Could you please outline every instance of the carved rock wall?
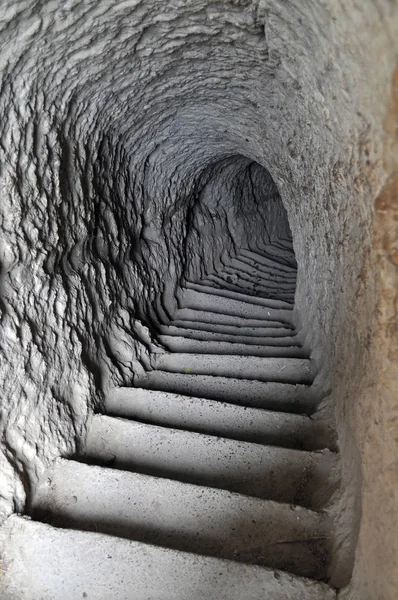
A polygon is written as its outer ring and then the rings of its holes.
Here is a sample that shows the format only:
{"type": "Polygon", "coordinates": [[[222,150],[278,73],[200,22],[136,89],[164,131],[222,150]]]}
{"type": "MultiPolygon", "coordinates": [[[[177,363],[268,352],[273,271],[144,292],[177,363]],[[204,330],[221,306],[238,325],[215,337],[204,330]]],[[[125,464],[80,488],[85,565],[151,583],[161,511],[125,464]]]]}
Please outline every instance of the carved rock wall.
{"type": "MultiPolygon", "coordinates": [[[[164,5],[154,0],[65,1],[3,0],[0,17],[1,71],[0,106],[1,165],[0,246],[1,515],[23,507],[30,484],[55,455],[72,453],[83,436],[87,419],[108,385],[129,380],[142,369],[153,343],[149,325],[157,311],[173,307],[175,287],[181,277],[198,275],[215,266],[238,245],[259,244],[265,235],[275,235],[283,211],[273,179],[288,213],[298,265],[297,309],[322,370],[321,380],[336,415],[340,436],[344,483],[335,518],[340,527],[340,545],[351,557],[362,504],[363,516],[353,582],[349,592],[362,600],[377,598],[378,566],[384,553],[383,533],[396,516],[392,505],[393,489],[385,486],[393,463],[394,379],[390,379],[390,401],[379,396],[386,378],[383,356],[393,357],[391,327],[396,312],[391,297],[396,264],[383,258],[382,287],[376,285],[386,228],[389,232],[395,194],[386,206],[379,194],[393,171],[393,146],[387,139],[384,125],[390,105],[391,82],[396,61],[397,7],[395,0],[364,1],[234,0],[175,0],[164,5]],[[375,306],[379,305],[382,327],[373,343],[375,306]],[[381,514],[387,492],[391,516],[381,514]],[[383,418],[369,429],[378,413],[379,400],[383,418]]],[[[382,598],[393,598],[386,582],[382,598]]]]}

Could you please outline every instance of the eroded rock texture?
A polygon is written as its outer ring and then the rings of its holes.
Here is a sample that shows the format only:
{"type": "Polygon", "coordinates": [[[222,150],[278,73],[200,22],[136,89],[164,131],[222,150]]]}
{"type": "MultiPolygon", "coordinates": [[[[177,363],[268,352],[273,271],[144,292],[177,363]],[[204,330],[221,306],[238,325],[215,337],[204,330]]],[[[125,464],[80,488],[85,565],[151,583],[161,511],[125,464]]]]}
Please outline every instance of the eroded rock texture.
{"type": "MultiPolygon", "coordinates": [[[[365,383],[379,389],[381,374],[369,345],[373,315],[381,289],[371,284],[378,268],[374,249],[373,202],[393,169],[383,125],[389,102],[397,35],[397,3],[392,0],[338,2],[334,0],[184,1],[161,3],[151,0],[38,2],[34,0],[3,0],[0,10],[1,74],[0,106],[1,156],[0,245],[1,515],[23,507],[30,485],[54,456],[73,453],[84,433],[88,416],[100,401],[107,385],[127,383],[145,366],[149,351],[155,348],[149,323],[175,303],[174,291],[182,278],[204,275],[239,246],[258,246],[277,234],[284,205],[288,213],[298,265],[297,308],[317,357],[323,357],[321,381],[335,408],[340,435],[344,485],[335,518],[341,529],[341,546],[350,554],[355,541],[351,524],[358,513],[361,461],[365,483],[374,471],[367,469],[372,445],[362,443],[366,426],[356,426],[376,398],[365,394],[365,383]]],[[[387,520],[372,528],[369,510],[358,564],[372,565],[372,558],[381,552],[387,520]],[[363,560],[372,537],[371,555],[363,560]]],[[[356,580],[363,583],[361,599],[376,597],[377,577],[357,568],[352,593],[357,593],[356,580]]],[[[372,507],[383,502],[383,491],[372,492],[372,507]]],[[[381,598],[392,598],[387,581],[381,598]]]]}

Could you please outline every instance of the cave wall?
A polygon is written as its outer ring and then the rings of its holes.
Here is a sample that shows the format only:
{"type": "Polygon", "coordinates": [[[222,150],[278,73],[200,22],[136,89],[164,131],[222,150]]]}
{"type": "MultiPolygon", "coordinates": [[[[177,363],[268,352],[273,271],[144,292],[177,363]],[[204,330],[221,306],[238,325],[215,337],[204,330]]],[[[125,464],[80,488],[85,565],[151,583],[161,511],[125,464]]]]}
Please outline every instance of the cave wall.
{"type": "Polygon", "coordinates": [[[396,272],[386,258],[381,274],[378,261],[386,252],[381,241],[393,214],[377,199],[393,171],[391,124],[386,134],[386,115],[391,113],[391,82],[396,61],[398,24],[396,0],[334,1],[175,0],[161,7],[153,0],[40,2],[35,0],[4,0],[1,10],[0,159],[1,163],[0,246],[1,515],[22,508],[31,483],[55,455],[72,453],[84,434],[87,418],[107,386],[129,381],[147,362],[149,351],[155,347],[147,322],[156,298],[162,297],[161,311],[173,304],[175,285],[183,275],[195,275],[219,263],[247,233],[250,214],[258,209],[257,194],[252,195],[253,206],[236,226],[233,217],[242,198],[233,182],[242,182],[245,161],[254,161],[270,171],[289,217],[298,264],[297,309],[321,370],[319,385],[329,391],[339,428],[343,487],[334,509],[342,557],[350,563],[358,529],[359,535],[353,582],[347,593],[362,600],[393,597],[387,571],[394,558],[383,561],[384,537],[396,517],[388,475],[394,466],[392,418],[394,382],[379,396],[386,374],[381,362],[387,351],[382,336],[390,336],[394,312],[390,286],[396,272]],[[212,210],[217,216],[206,232],[218,238],[211,250],[197,232],[212,210]],[[216,193],[229,195],[229,214],[222,203],[210,209],[216,193]],[[379,567],[386,574],[383,591],[378,597],[379,567]],[[387,501],[389,517],[373,512],[387,501]],[[381,470],[372,449],[380,451],[381,470]],[[382,327],[374,325],[377,313],[382,327]]]}
{"type": "MultiPolygon", "coordinates": [[[[398,510],[398,407],[397,403],[398,381],[398,331],[397,327],[398,289],[398,68],[393,72],[388,100],[388,108],[383,122],[384,136],[381,160],[388,177],[372,198],[374,212],[370,232],[370,243],[364,256],[362,269],[359,275],[355,301],[356,314],[351,316],[356,325],[357,345],[360,343],[361,353],[350,357],[344,370],[340,367],[342,373],[351,371],[356,374],[350,378],[346,386],[340,385],[338,391],[345,392],[345,406],[338,406],[352,429],[344,434],[355,438],[360,459],[362,477],[361,504],[361,522],[352,584],[341,594],[344,600],[379,598],[385,600],[396,598],[398,587],[398,510]],[[367,320],[362,319],[363,314],[369,315],[367,320]]],[[[369,164],[363,171],[365,177],[373,181],[373,171],[369,164]]]]}

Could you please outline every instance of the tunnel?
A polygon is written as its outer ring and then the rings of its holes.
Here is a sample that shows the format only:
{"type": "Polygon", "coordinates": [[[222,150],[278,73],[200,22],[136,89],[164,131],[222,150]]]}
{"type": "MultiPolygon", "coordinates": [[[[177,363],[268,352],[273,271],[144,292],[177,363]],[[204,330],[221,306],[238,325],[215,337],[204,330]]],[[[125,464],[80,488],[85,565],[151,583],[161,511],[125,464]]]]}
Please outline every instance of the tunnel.
{"type": "Polygon", "coordinates": [[[280,600],[394,600],[398,586],[397,452],[397,221],[398,7],[395,0],[334,1],[262,0],[64,0],[3,0],[0,10],[0,394],[0,593],[5,600],[68,600],[72,598],[280,600]]]}

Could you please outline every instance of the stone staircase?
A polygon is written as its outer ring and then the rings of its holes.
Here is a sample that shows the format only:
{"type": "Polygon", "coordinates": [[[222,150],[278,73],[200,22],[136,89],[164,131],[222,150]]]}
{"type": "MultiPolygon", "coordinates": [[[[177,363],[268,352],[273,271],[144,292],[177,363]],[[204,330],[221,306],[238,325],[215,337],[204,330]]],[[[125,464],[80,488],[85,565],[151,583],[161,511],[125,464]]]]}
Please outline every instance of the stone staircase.
{"type": "Polygon", "coordinates": [[[207,276],[199,283],[187,283],[180,293],[179,306],[170,322],[159,325],[159,339],[166,352],[152,356],[153,369],[134,382],[135,387],[115,389],[107,396],[104,414],[95,414],[89,427],[84,456],[57,459],[33,493],[29,518],[14,515],[0,532],[0,541],[5,548],[6,600],[74,600],[82,597],[97,600],[331,600],[337,593],[328,583],[333,535],[325,509],[339,484],[335,433],[316,411],[316,396],[311,386],[316,373],[293,325],[293,309],[296,267],[291,248],[282,244],[255,253],[243,250],[219,273],[207,276]]]}

